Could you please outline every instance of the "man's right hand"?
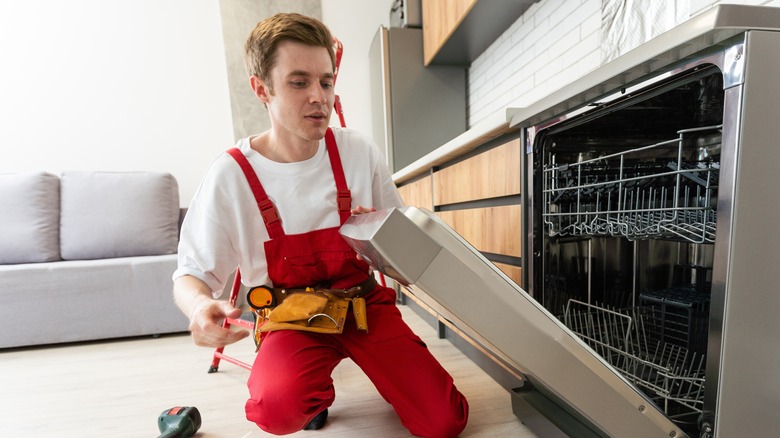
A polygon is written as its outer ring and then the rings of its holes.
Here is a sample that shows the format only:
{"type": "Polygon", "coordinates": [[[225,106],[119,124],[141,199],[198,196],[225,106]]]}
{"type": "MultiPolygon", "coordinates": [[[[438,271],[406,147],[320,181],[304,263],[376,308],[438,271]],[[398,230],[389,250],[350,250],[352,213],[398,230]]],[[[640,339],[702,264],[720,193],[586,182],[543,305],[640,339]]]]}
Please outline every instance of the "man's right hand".
{"type": "Polygon", "coordinates": [[[176,279],[174,283],[174,298],[177,305],[183,313],[189,317],[190,321],[189,329],[195,344],[199,346],[218,348],[236,342],[249,336],[249,331],[243,330],[234,330],[223,328],[222,323],[225,318],[239,318],[242,310],[236,308],[226,301],[214,299],[208,286],[201,280],[192,276],[186,275],[176,279]]]}
{"type": "Polygon", "coordinates": [[[189,327],[194,343],[199,346],[210,347],[223,347],[241,340],[249,335],[249,331],[243,330],[233,330],[222,327],[222,321],[226,318],[239,318],[241,315],[241,310],[232,306],[226,301],[211,299],[205,299],[196,304],[190,316],[190,323],[189,327]]]}

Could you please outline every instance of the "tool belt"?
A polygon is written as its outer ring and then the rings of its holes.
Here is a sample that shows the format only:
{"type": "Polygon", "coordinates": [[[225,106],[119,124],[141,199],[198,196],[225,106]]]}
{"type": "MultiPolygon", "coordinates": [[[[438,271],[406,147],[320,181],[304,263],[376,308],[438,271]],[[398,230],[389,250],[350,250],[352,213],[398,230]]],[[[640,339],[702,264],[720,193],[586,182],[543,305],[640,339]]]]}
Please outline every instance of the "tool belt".
{"type": "Polygon", "coordinates": [[[356,286],[348,289],[307,288],[283,289],[276,289],[263,286],[252,288],[247,292],[247,301],[254,310],[256,317],[254,334],[256,343],[259,347],[262,333],[280,330],[297,330],[331,334],[338,334],[343,332],[349,306],[352,305],[357,329],[367,333],[366,304],[363,296],[372,291],[377,284],[372,275],[367,280],[356,286]]]}

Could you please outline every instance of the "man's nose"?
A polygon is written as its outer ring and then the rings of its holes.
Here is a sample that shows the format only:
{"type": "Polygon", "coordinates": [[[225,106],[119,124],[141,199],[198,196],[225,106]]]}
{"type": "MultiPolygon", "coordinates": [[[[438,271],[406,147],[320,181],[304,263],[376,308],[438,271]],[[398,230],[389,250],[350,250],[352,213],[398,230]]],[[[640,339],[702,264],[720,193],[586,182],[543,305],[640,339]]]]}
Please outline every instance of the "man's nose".
{"type": "Polygon", "coordinates": [[[312,87],[312,91],[310,99],[312,103],[326,104],[327,100],[328,92],[321,85],[317,85],[312,87]]]}

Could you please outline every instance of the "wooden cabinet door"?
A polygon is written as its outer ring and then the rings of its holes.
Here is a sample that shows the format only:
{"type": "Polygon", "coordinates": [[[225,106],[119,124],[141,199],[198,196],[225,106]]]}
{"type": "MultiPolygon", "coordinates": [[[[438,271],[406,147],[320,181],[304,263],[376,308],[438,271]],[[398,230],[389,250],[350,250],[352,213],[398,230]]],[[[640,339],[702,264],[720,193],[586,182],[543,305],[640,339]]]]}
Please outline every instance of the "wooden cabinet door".
{"type": "Polygon", "coordinates": [[[430,175],[397,188],[405,204],[409,206],[424,208],[430,211],[434,209],[433,204],[432,185],[431,183],[432,179],[430,175]]]}
{"type": "Polygon", "coordinates": [[[521,177],[520,144],[519,139],[514,139],[502,145],[458,163],[441,169],[434,174],[434,198],[436,205],[444,205],[467,201],[521,194],[521,177]]]}

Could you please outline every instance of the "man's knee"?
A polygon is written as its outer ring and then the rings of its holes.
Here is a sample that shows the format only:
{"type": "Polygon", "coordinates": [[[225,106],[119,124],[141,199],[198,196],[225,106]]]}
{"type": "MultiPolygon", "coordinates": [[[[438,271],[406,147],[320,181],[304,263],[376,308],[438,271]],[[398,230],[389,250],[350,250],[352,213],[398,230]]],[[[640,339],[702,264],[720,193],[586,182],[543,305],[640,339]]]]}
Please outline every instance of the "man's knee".
{"type": "Polygon", "coordinates": [[[297,406],[284,406],[278,404],[274,405],[251,399],[245,403],[246,419],[255,423],[259,428],[268,433],[275,435],[284,435],[294,433],[302,430],[307,421],[307,416],[301,413],[297,406]]]}
{"type": "Polygon", "coordinates": [[[468,404],[465,398],[461,398],[461,402],[455,405],[451,410],[440,412],[439,414],[426,417],[426,421],[415,426],[407,426],[414,435],[429,438],[453,438],[458,436],[465,428],[468,421],[469,409],[468,404]]]}

